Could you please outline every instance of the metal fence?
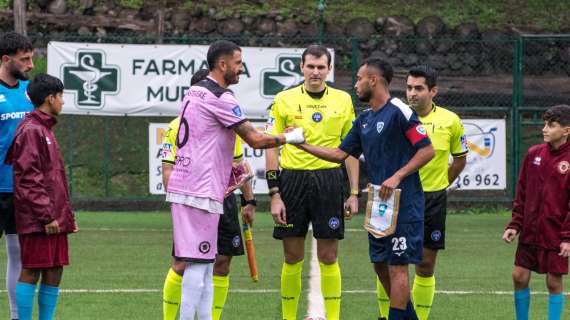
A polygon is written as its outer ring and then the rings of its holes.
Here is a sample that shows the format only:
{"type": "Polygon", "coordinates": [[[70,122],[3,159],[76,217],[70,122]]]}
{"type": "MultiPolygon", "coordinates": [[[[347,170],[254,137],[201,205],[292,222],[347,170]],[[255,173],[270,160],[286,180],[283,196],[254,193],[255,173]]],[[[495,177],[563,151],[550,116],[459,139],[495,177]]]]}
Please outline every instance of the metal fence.
{"type": "MultiPolygon", "coordinates": [[[[508,127],[507,142],[508,189],[501,192],[459,192],[451,198],[457,201],[509,201],[512,197],[522,157],[530,145],[540,142],[541,115],[548,106],[568,102],[570,95],[570,36],[500,38],[492,40],[471,39],[415,39],[374,37],[363,39],[342,37],[296,38],[244,36],[230,39],[243,46],[284,47],[301,47],[318,42],[335,49],[335,85],[354,94],[353,87],[358,66],[363,59],[370,56],[379,56],[394,65],[395,75],[391,85],[392,96],[405,98],[405,80],[408,68],[424,62],[439,70],[439,93],[435,100],[438,105],[446,106],[464,118],[505,118],[508,127]]],[[[162,200],[162,197],[148,195],[148,123],[153,122],[169,122],[169,118],[77,116],[63,115],[56,129],[68,170],[71,194],[74,200],[100,200],[104,201],[139,200],[162,200]]],[[[62,34],[50,36],[49,40],[82,42],[123,43],[149,44],[158,42],[154,36],[127,35],[98,38],[62,34]]],[[[160,38],[160,43],[181,44],[210,44],[215,38],[180,36],[160,38]]],[[[40,35],[31,35],[37,48],[46,47],[47,39],[40,35]]],[[[360,111],[363,106],[355,99],[355,104],[360,111]]]]}

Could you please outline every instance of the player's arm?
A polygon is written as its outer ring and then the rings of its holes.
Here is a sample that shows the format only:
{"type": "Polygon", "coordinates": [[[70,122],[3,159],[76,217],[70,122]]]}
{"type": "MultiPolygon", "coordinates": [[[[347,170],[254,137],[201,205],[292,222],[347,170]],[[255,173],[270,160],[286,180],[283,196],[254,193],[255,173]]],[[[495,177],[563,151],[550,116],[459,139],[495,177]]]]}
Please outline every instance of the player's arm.
{"type": "Polygon", "coordinates": [[[296,128],[290,132],[278,135],[271,135],[257,131],[251,124],[250,122],[246,120],[232,127],[235,132],[250,146],[255,149],[264,149],[277,147],[286,143],[302,143],[304,140],[303,132],[302,128],[296,128]]]}
{"type": "Polygon", "coordinates": [[[450,184],[456,179],[466,166],[466,159],[467,159],[466,155],[465,155],[457,157],[453,157],[452,164],[449,166],[448,171],[448,180],[450,184]]]}
{"type": "Polygon", "coordinates": [[[512,215],[511,221],[509,223],[506,227],[502,238],[505,242],[510,243],[513,241],[520,231],[522,227],[525,202],[526,194],[526,175],[528,163],[530,157],[528,152],[524,159],[517,183],[516,189],[515,198],[513,202],[512,215]]]}
{"type": "Polygon", "coordinates": [[[243,209],[242,212],[242,217],[245,223],[252,224],[254,220],[255,216],[256,205],[247,202],[255,200],[255,198],[251,182],[249,181],[241,185],[240,189],[243,199],[246,203],[245,206],[242,204],[243,209]]]}
{"type": "Polygon", "coordinates": [[[300,148],[300,149],[313,155],[317,157],[331,162],[340,163],[344,161],[350,155],[339,148],[331,148],[313,145],[304,143],[297,146],[300,148]]]}
{"type": "Polygon", "coordinates": [[[452,129],[452,133],[450,147],[450,151],[453,158],[452,163],[448,169],[448,180],[450,184],[456,179],[466,166],[468,149],[467,142],[464,131],[464,128],[459,117],[456,117],[453,124],[452,129]]]}
{"type": "Polygon", "coordinates": [[[173,169],[173,164],[166,162],[163,161],[162,164],[162,178],[164,189],[165,190],[167,190],[167,185],[171,174],[173,169]]]}

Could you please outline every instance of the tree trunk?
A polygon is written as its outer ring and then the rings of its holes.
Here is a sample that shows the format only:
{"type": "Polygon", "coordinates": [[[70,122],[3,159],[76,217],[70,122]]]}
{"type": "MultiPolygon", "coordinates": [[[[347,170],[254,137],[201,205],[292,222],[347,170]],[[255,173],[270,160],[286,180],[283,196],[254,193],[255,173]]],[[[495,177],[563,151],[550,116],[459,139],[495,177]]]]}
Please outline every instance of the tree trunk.
{"type": "Polygon", "coordinates": [[[26,0],[14,0],[13,3],[14,25],[14,30],[18,33],[25,35],[27,34],[26,21],[26,0]]]}

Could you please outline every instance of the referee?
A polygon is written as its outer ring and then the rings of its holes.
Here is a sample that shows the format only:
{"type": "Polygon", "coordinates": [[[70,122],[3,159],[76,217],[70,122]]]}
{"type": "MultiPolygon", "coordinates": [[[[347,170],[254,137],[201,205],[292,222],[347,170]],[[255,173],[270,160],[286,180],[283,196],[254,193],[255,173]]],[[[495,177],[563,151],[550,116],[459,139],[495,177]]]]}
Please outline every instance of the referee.
{"type": "MultiPolygon", "coordinates": [[[[291,320],[296,319],[297,307],[301,290],[301,277],[305,246],[304,242],[310,222],[317,242],[317,254],[320,265],[322,294],[324,298],[327,320],[337,320],[340,316],[341,280],[340,269],[337,260],[338,241],[344,238],[344,212],[346,207],[348,216],[358,211],[358,160],[350,157],[345,162],[351,189],[349,198],[345,202],[346,186],[345,174],[339,164],[320,159],[292,146],[284,146],[279,157],[279,149],[271,149],[267,151],[266,162],[267,180],[271,198],[271,210],[275,223],[273,237],[283,241],[284,259],[281,276],[282,319],[291,320]]],[[[351,98],[348,93],[328,86],[325,80],[331,69],[331,56],[326,47],[319,45],[311,45],[302,54],[301,70],[304,76],[304,83],[279,93],[276,97],[271,109],[266,130],[273,135],[283,133],[286,127],[300,127],[304,129],[306,140],[311,144],[329,147],[337,147],[350,129],[355,116],[351,98]]]]}

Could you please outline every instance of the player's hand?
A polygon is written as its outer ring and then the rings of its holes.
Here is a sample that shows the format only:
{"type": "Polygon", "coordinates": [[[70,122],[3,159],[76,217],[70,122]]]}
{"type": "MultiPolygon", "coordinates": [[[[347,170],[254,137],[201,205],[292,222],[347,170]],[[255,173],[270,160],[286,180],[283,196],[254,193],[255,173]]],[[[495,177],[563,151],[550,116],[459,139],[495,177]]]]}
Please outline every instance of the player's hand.
{"type": "Polygon", "coordinates": [[[55,220],[44,226],[46,234],[50,235],[53,234],[57,234],[60,232],[60,228],[58,222],[55,220]]]}
{"type": "Polygon", "coordinates": [[[570,243],[568,242],[562,242],[560,245],[561,252],[560,250],[559,256],[566,258],[570,257],[570,243]]]}
{"type": "Polygon", "coordinates": [[[276,224],[278,224],[282,225],[286,224],[286,209],[284,204],[282,200],[278,194],[271,197],[271,213],[274,220],[276,224]]]}
{"type": "Polygon", "coordinates": [[[401,181],[400,177],[399,176],[395,174],[388,179],[383,182],[380,189],[379,190],[379,196],[382,201],[384,201],[388,200],[391,195],[393,191],[393,190],[397,188],[401,181]]]}
{"type": "Polygon", "coordinates": [[[76,221],[74,221],[73,224],[73,228],[72,232],[75,233],[76,233],[80,230],[78,226],[76,221]]]}
{"type": "Polygon", "coordinates": [[[304,142],[305,141],[304,132],[303,128],[301,128],[297,127],[288,132],[284,132],[285,141],[286,143],[293,144],[300,144],[304,142]]]}
{"type": "Polygon", "coordinates": [[[344,214],[345,218],[346,219],[350,220],[351,219],[353,215],[358,213],[358,197],[355,195],[350,195],[347,199],[344,204],[344,208],[345,212],[344,214]]]}
{"type": "Polygon", "coordinates": [[[250,204],[248,204],[242,208],[242,219],[243,221],[251,226],[252,225],[254,220],[256,207],[250,204]]]}
{"type": "Polygon", "coordinates": [[[508,228],[510,229],[506,229],[502,237],[503,240],[507,243],[513,243],[511,242],[515,239],[518,232],[516,229],[508,228]]]}

